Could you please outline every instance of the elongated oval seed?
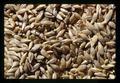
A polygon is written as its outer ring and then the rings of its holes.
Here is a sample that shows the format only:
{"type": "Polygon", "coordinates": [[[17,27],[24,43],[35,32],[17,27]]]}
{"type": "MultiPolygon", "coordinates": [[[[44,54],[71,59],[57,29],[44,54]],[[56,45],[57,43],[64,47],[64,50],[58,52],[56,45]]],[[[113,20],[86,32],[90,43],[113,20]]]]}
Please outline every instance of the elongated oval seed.
{"type": "Polygon", "coordinates": [[[17,14],[21,14],[27,11],[29,9],[24,8],[22,10],[21,8],[18,12],[17,10],[17,14]]]}
{"type": "Polygon", "coordinates": [[[32,4],[28,4],[30,5],[27,5],[26,9],[30,9],[29,10],[34,8],[34,5],[32,4]]]}
{"type": "Polygon", "coordinates": [[[66,62],[66,68],[70,67],[72,59],[71,58],[67,61],[66,62]]]}
{"type": "Polygon", "coordinates": [[[113,64],[110,64],[106,65],[102,65],[101,67],[105,69],[109,69],[114,67],[114,65],[113,64]]]}
{"type": "Polygon", "coordinates": [[[81,64],[83,60],[83,57],[82,56],[78,56],[77,59],[77,64],[81,64]]]}
{"type": "Polygon", "coordinates": [[[24,74],[20,76],[19,79],[25,79],[25,74],[24,74]]]}
{"type": "Polygon", "coordinates": [[[41,72],[44,73],[45,73],[45,69],[42,67],[40,67],[41,72]]]}
{"type": "Polygon", "coordinates": [[[35,79],[37,77],[35,75],[31,75],[26,77],[28,79],[35,79]]]}
{"type": "Polygon", "coordinates": [[[43,21],[39,22],[43,25],[49,26],[47,25],[53,25],[54,23],[50,21],[45,20],[47,21],[43,21]]]}
{"type": "Polygon", "coordinates": [[[97,20],[98,13],[94,13],[91,21],[91,24],[97,20]]]}
{"type": "Polygon", "coordinates": [[[104,49],[101,43],[99,41],[98,43],[98,53],[101,55],[105,54],[104,53],[104,49]]]}
{"type": "Polygon", "coordinates": [[[58,60],[55,58],[50,59],[47,63],[48,64],[54,63],[58,60]]]}
{"type": "Polygon", "coordinates": [[[94,75],[102,77],[103,77],[107,76],[103,73],[101,72],[98,72],[94,73],[94,75]]]}
{"type": "Polygon", "coordinates": [[[60,68],[63,69],[66,67],[66,62],[64,58],[62,58],[60,62],[60,68]]]}
{"type": "Polygon", "coordinates": [[[90,79],[107,79],[104,77],[93,77],[90,79]]]}
{"type": "Polygon", "coordinates": [[[115,29],[116,27],[115,23],[111,21],[107,24],[112,28],[115,29]]]}
{"type": "Polygon", "coordinates": [[[36,78],[38,79],[40,72],[41,71],[36,71],[35,74],[36,78]]]}
{"type": "Polygon", "coordinates": [[[29,52],[28,55],[27,60],[28,58],[29,63],[33,63],[32,62],[34,58],[34,57],[33,53],[29,52]]]}
{"type": "Polygon", "coordinates": [[[41,54],[47,58],[49,58],[50,57],[48,53],[46,53],[48,52],[44,50],[46,49],[41,49],[41,54]]]}
{"type": "Polygon", "coordinates": [[[32,40],[26,39],[21,39],[22,44],[23,43],[27,43],[31,41],[32,40]]]}
{"type": "Polygon", "coordinates": [[[108,22],[111,18],[113,13],[113,10],[109,10],[104,19],[103,24],[108,22]]]}
{"type": "Polygon", "coordinates": [[[21,65],[19,66],[20,72],[21,73],[23,73],[24,69],[23,71],[23,66],[21,65]]]}
{"type": "Polygon", "coordinates": [[[15,63],[14,61],[12,67],[15,67],[19,65],[19,62],[15,61],[15,63]]]}
{"type": "Polygon", "coordinates": [[[37,11],[42,9],[46,7],[46,5],[45,4],[41,4],[37,6],[35,10],[37,10],[37,11]]]}
{"type": "Polygon", "coordinates": [[[35,44],[31,49],[31,51],[35,51],[39,49],[41,46],[41,44],[35,44]]]}
{"type": "Polygon", "coordinates": [[[110,74],[109,77],[109,79],[115,79],[115,75],[110,74]]]}
{"type": "Polygon", "coordinates": [[[59,71],[59,66],[54,64],[50,64],[51,68],[52,68],[57,71],[58,69],[59,71]]]}
{"type": "Polygon", "coordinates": [[[86,40],[90,39],[86,36],[86,34],[81,33],[78,35],[80,35],[82,39],[86,40]]]}
{"type": "Polygon", "coordinates": [[[13,73],[19,68],[15,67],[14,68],[10,68],[7,72],[8,73],[13,73]]]}
{"type": "Polygon", "coordinates": [[[115,42],[114,41],[110,41],[105,43],[109,46],[114,46],[115,44],[115,42]]]}
{"type": "Polygon", "coordinates": [[[14,76],[14,73],[6,73],[3,75],[10,76],[14,76]]]}
{"type": "Polygon", "coordinates": [[[17,56],[13,55],[11,55],[10,58],[14,60],[19,61],[20,60],[17,56]]]}
{"type": "Polygon", "coordinates": [[[55,71],[52,76],[52,79],[57,79],[57,75],[55,71]]]}
{"type": "Polygon", "coordinates": [[[91,31],[87,29],[83,30],[82,29],[82,33],[88,35],[92,34],[91,33],[91,31]]]}
{"type": "Polygon", "coordinates": [[[70,39],[65,39],[61,41],[63,42],[61,43],[65,44],[69,44],[73,41],[70,39]]]}
{"type": "Polygon", "coordinates": [[[78,68],[79,71],[83,71],[86,70],[87,66],[85,65],[80,65],[78,68]]]}
{"type": "Polygon", "coordinates": [[[71,30],[69,29],[68,33],[70,38],[73,39],[73,34],[71,30]]]}
{"type": "Polygon", "coordinates": [[[36,63],[33,67],[32,73],[33,72],[35,71],[39,68],[40,64],[41,63],[36,63]]]}
{"type": "Polygon", "coordinates": [[[20,65],[22,65],[22,62],[23,64],[27,56],[27,51],[25,54],[24,52],[24,56],[23,54],[20,61],[20,65]]]}
{"type": "Polygon", "coordinates": [[[60,14],[57,14],[56,18],[60,20],[64,20],[63,19],[60,14]]]}
{"type": "Polygon", "coordinates": [[[48,65],[46,66],[48,71],[49,71],[50,75],[51,73],[52,75],[53,69],[48,65]]]}
{"type": "Polygon", "coordinates": [[[36,58],[36,60],[41,60],[45,58],[44,56],[38,55],[36,58]]]}
{"type": "Polygon", "coordinates": [[[45,12],[41,11],[37,16],[35,20],[35,22],[37,22],[41,20],[43,16],[43,13],[45,12]]]}
{"type": "Polygon", "coordinates": [[[62,37],[65,31],[64,29],[62,30],[57,34],[56,38],[60,37],[61,35],[62,37]]]}
{"type": "Polygon", "coordinates": [[[29,45],[28,49],[30,50],[32,48],[33,44],[33,42],[30,42],[29,45]]]}
{"type": "Polygon", "coordinates": [[[52,31],[45,33],[45,36],[49,37],[55,35],[55,31],[52,31]]]}
{"type": "Polygon", "coordinates": [[[20,74],[20,69],[18,68],[15,73],[15,78],[19,78],[20,74]]]}
{"type": "Polygon", "coordinates": [[[94,35],[91,40],[91,46],[94,46],[96,44],[98,37],[97,35],[94,35]]]}

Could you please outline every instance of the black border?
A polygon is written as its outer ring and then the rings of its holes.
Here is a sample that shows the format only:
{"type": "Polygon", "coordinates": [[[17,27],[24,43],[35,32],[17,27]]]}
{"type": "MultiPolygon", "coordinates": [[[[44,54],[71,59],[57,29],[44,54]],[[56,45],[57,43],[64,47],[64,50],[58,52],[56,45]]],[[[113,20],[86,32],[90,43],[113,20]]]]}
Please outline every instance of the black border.
{"type": "Polygon", "coordinates": [[[1,7],[0,8],[1,15],[0,16],[0,35],[1,33],[0,38],[1,38],[0,41],[0,60],[1,58],[0,63],[1,63],[0,66],[0,79],[3,79],[4,71],[4,27],[3,29],[4,25],[4,19],[3,21],[4,17],[4,13],[3,4],[0,4],[1,7]]]}
{"type": "Polygon", "coordinates": [[[119,33],[120,29],[120,7],[119,9],[120,4],[116,4],[116,64],[115,68],[117,69],[115,69],[116,73],[116,77],[117,75],[116,79],[119,79],[120,77],[120,60],[119,62],[120,56],[120,31],[119,33]]]}
{"type": "MultiPolygon", "coordinates": [[[[116,66],[116,79],[114,80],[118,80],[120,77],[120,63],[119,61],[120,57],[119,53],[120,55],[120,35],[119,33],[120,29],[119,25],[120,27],[120,11],[119,6],[120,2],[117,2],[117,0],[6,0],[6,1],[4,0],[2,4],[0,2],[0,26],[1,24],[0,33],[0,39],[1,37],[0,42],[1,42],[0,47],[0,60],[1,58],[0,63],[0,79],[4,79],[4,58],[3,60],[4,56],[4,4],[13,3],[17,4],[18,3],[33,3],[31,4],[38,3],[74,3],[89,4],[91,3],[96,4],[115,4],[116,6],[116,63],[117,61],[116,66]]],[[[47,80],[43,81],[45,80],[9,80],[10,83],[10,81],[15,82],[23,82],[21,83],[30,82],[28,83],[33,82],[44,82],[46,81],[51,82],[49,81],[54,82],[58,82],[62,80],[49,80],[51,81],[47,80]]],[[[80,81],[81,82],[90,82],[94,83],[97,82],[95,83],[102,81],[100,82],[106,81],[104,80],[94,80],[90,79],[92,80],[66,80],[64,81],[63,79],[63,82],[67,81],[70,82],[80,81]]],[[[108,82],[112,82],[112,80],[108,80],[108,81],[106,80],[108,82]]]]}

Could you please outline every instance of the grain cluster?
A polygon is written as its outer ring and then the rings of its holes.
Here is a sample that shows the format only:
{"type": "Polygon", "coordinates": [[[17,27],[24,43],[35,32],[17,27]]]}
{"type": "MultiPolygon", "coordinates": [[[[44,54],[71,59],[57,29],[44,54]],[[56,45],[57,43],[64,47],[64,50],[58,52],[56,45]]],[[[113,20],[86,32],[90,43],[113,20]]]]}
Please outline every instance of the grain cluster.
{"type": "Polygon", "coordinates": [[[112,4],[5,4],[4,9],[4,78],[7,79],[115,79],[115,67],[116,61],[115,46],[116,34],[115,30],[116,26],[116,15],[115,6],[112,4]]]}

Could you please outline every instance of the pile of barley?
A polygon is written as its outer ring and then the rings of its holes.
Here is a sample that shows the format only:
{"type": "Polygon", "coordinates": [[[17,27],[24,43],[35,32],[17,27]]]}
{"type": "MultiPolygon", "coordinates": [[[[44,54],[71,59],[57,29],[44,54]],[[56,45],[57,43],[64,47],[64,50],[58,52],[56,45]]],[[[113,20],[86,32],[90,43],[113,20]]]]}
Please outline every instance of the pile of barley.
{"type": "Polygon", "coordinates": [[[114,4],[6,4],[4,7],[4,64],[4,78],[7,79],[115,79],[115,60],[116,56],[115,51],[115,41],[116,37],[115,32],[116,13],[114,4]]]}

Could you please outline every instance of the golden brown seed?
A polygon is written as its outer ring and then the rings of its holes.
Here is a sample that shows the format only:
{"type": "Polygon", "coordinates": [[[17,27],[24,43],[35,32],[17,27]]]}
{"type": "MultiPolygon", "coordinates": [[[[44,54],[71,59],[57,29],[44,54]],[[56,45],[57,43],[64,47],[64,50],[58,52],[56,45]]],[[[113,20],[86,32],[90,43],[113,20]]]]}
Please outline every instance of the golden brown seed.
{"type": "Polygon", "coordinates": [[[21,73],[23,73],[24,69],[23,71],[23,66],[21,65],[19,66],[20,72],[21,73]]]}
{"type": "Polygon", "coordinates": [[[56,62],[58,60],[55,58],[50,59],[47,63],[47,64],[51,64],[56,62]]]}
{"type": "Polygon", "coordinates": [[[86,65],[80,65],[77,69],[80,71],[85,71],[87,67],[86,65]]]}
{"type": "Polygon", "coordinates": [[[79,33],[80,37],[85,40],[86,40],[90,39],[85,35],[87,34],[79,33]]]}
{"type": "Polygon", "coordinates": [[[15,61],[14,63],[13,61],[12,67],[15,67],[19,65],[19,62],[15,61]]]}
{"type": "Polygon", "coordinates": [[[64,69],[66,66],[66,62],[64,58],[62,58],[60,62],[60,69],[64,69]]]}
{"type": "Polygon", "coordinates": [[[94,35],[91,40],[91,46],[94,46],[96,44],[98,37],[97,35],[94,35]]]}
{"type": "Polygon", "coordinates": [[[107,24],[112,28],[115,29],[116,27],[115,23],[111,21],[107,24]]]}
{"type": "Polygon", "coordinates": [[[28,5],[27,5],[26,9],[30,9],[29,10],[34,8],[34,5],[30,4],[28,5]]]}
{"type": "Polygon", "coordinates": [[[49,26],[47,25],[53,25],[54,23],[50,21],[44,20],[46,21],[43,21],[39,22],[43,25],[49,26]]]}
{"type": "Polygon", "coordinates": [[[55,70],[59,70],[59,66],[54,64],[50,64],[51,68],[53,68],[55,70]]]}
{"type": "Polygon", "coordinates": [[[38,55],[36,58],[36,60],[41,60],[45,58],[44,56],[38,55]]]}
{"type": "Polygon", "coordinates": [[[34,56],[32,52],[29,52],[28,55],[27,60],[28,58],[29,63],[33,63],[32,62],[34,58],[34,56]]]}
{"type": "Polygon", "coordinates": [[[104,19],[103,23],[107,23],[111,18],[113,13],[113,10],[109,10],[104,19]]]}
{"type": "Polygon", "coordinates": [[[18,12],[17,10],[17,14],[21,14],[26,12],[28,9],[24,8],[22,10],[21,8],[18,12]]]}
{"type": "Polygon", "coordinates": [[[45,69],[42,67],[40,67],[41,72],[44,73],[45,73],[45,69]]]}
{"type": "Polygon", "coordinates": [[[73,13],[71,17],[70,18],[70,23],[72,24],[77,22],[78,19],[79,21],[80,17],[78,13],[73,13]]]}
{"type": "Polygon", "coordinates": [[[64,20],[63,19],[60,14],[57,14],[56,18],[60,20],[64,20]]]}
{"type": "Polygon", "coordinates": [[[40,64],[41,63],[36,63],[33,67],[32,73],[33,72],[35,71],[39,68],[40,64]]]}
{"type": "Polygon", "coordinates": [[[31,41],[32,40],[26,39],[21,39],[22,44],[23,43],[27,43],[31,41]]]}
{"type": "Polygon", "coordinates": [[[29,45],[28,49],[29,47],[29,51],[32,47],[33,45],[33,42],[30,42],[29,45]]]}
{"type": "Polygon", "coordinates": [[[20,76],[19,79],[25,79],[25,74],[24,74],[20,76]]]}
{"type": "Polygon", "coordinates": [[[19,61],[20,60],[17,56],[13,55],[11,55],[10,58],[14,60],[19,61]]]}
{"type": "Polygon", "coordinates": [[[24,63],[26,59],[27,55],[27,51],[25,54],[24,52],[24,56],[23,54],[20,61],[20,64],[21,66],[23,62],[24,63]]]}
{"type": "Polygon", "coordinates": [[[77,59],[77,64],[81,64],[83,60],[83,57],[82,56],[78,56],[77,59]]]}
{"type": "Polygon", "coordinates": [[[55,35],[55,31],[52,31],[45,33],[45,36],[49,37],[55,35]]]}
{"type": "Polygon", "coordinates": [[[104,73],[100,72],[97,72],[93,74],[96,76],[105,77],[106,75],[104,73]]]}
{"type": "Polygon", "coordinates": [[[45,50],[46,49],[41,49],[41,54],[47,58],[51,57],[50,56],[45,50]]]}
{"type": "Polygon", "coordinates": [[[52,76],[52,79],[57,79],[57,75],[55,71],[52,76]]]}
{"type": "Polygon", "coordinates": [[[60,8],[61,12],[65,13],[63,14],[68,14],[68,11],[66,9],[62,8],[60,8]]]}
{"type": "Polygon", "coordinates": [[[91,24],[97,20],[98,13],[94,13],[91,21],[91,24]]]}
{"type": "Polygon", "coordinates": [[[48,70],[46,72],[46,77],[47,75],[48,79],[52,79],[52,76],[48,70]]]}
{"type": "Polygon", "coordinates": [[[101,43],[99,41],[98,43],[98,53],[101,55],[105,54],[104,53],[104,49],[101,43]]]}
{"type": "Polygon", "coordinates": [[[89,35],[91,34],[91,31],[87,29],[80,31],[84,34],[89,35]]]}
{"type": "Polygon", "coordinates": [[[31,51],[35,51],[39,49],[41,46],[41,44],[35,44],[31,49],[31,51]]]}
{"type": "Polygon", "coordinates": [[[31,75],[26,77],[28,79],[35,79],[37,77],[35,75],[31,75]]]}
{"type": "Polygon", "coordinates": [[[13,73],[19,68],[15,67],[14,68],[10,68],[7,72],[8,73],[13,73]]]}
{"type": "Polygon", "coordinates": [[[3,75],[10,76],[14,76],[14,73],[6,73],[3,75]]]}
{"type": "Polygon", "coordinates": [[[71,58],[67,61],[66,62],[66,68],[69,68],[71,64],[72,59],[71,58]]]}
{"type": "Polygon", "coordinates": [[[64,29],[60,31],[59,32],[56,37],[57,38],[64,35],[65,30],[64,29]]]}
{"type": "Polygon", "coordinates": [[[15,73],[15,78],[18,78],[20,75],[20,69],[18,68],[15,73]]]}
{"type": "Polygon", "coordinates": [[[35,10],[37,11],[42,9],[46,7],[46,5],[45,4],[41,4],[37,6],[35,10]]]}
{"type": "Polygon", "coordinates": [[[51,73],[52,75],[53,69],[48,65],[46,66],[48,71],[49,71],[50,75],[51,73]]]}
{"type": "Polygon", "coordinates": [[[109,77],[109,79],[115,79],[115,75],[110,74],[109,77]]]}
{"type": "Polygon", "coordinates": [[[42,11],[40,12],[39,13],[36,18],[35,21],[36,22],[38,22],[42,19],[43,15],[44,12],[42,11]]]}

